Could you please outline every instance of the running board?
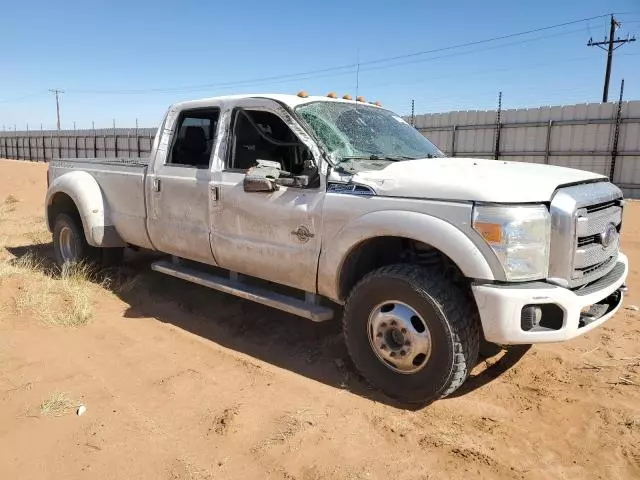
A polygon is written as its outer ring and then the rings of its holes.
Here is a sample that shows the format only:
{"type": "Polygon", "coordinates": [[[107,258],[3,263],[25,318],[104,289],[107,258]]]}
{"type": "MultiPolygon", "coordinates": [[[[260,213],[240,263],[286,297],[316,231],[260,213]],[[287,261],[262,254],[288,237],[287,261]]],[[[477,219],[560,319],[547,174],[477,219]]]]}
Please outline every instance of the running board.
{"type": "Polygon", "coordinates": [[[230,294],[296,315],[317,322],[326,321],[332,319],[334,313],[332,309],[274,292],[255,286],[246,284],[239,281],[225,278],[196,270],[170,261],[161,260],[154,262],[151,266],[152,270],[207,287],[221,292],[230,294]]]}

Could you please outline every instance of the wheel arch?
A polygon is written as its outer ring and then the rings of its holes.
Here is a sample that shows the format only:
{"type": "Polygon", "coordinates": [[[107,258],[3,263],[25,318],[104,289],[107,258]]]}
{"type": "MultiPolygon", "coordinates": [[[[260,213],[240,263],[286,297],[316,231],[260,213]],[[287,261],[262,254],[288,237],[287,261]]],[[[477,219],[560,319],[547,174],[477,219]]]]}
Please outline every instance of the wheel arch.
{"type": "Polygon", "coordinates": [[[109,207],[97,182],[89,173],[82,171],[73,171],[64,174],[54,180],[49,187],[45,201],[47,225],[52,232],[56,216],[60,213],[69,213],[78,217],[81,223],[88,244],[95,247],[122,247],[126,245],[115,229],[111,220],[109,207]]]}
{"type": "Polygon", "coordinates": [[[483,254],[467,235],[455,226],[441,219],[416,212],[400,211],[382,211],[365,214],[349,223],[334,237],[335,241],[323,242],[331,246],[323,250],[320,257],[318,280],[318,289],[319,293],[343,304],[349,291],[359,279],[371,271],[385,265],[405,260],[402,256],[407,252],[416,249],[422,252],[438,253],[465,278],[493,280],[497,278],[483,254]]]}

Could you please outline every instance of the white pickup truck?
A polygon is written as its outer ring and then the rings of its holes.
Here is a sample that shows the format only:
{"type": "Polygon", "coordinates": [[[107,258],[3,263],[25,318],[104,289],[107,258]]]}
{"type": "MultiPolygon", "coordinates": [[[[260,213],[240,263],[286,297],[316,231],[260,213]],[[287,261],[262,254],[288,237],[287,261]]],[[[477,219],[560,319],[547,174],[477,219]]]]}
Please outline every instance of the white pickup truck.
{"type": "Polygon", "coordinates": [[[355,366],[364,377],[387,394],[408,404],[424,404],[452,393],[465,381],[483,343],[505,345],[563,341],[587,332],[610,319],[621,305],[628,268],[627,258],[618,250],[623,207],[622,192],[604,177],[588,172],[545,165],[465,158],[448,158],[400,117],[383,108],[361,101],[299,94],[230,96],[185,102],[171,106],[159,127],[149,159],[63,159],[50,162],[46,214],[58,263],[92,260],[110,263],[118,260],[127,245],[167,253],[167,259],[154,262],[152,269],[317,321],[326,321],[341,311],[346,344],[355,366]]]}

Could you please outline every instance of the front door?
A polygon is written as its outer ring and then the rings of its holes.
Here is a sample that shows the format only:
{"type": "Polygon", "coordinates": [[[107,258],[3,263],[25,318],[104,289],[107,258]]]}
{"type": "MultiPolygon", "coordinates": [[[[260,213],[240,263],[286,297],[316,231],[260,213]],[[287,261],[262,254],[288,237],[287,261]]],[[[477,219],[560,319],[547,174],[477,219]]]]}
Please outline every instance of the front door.
{"type": "Polygon", "coordinates": [[[218,264],[224,268],[315,293],[318,258],[321,249],[322,209],[324,190],[319,183],[305,187],[281,186],[274,192],[244,192],[243,181],[247,170],[259,160],[278,161],[283,169],[295,174],[308,169],[310,158],[319,159],[317,148],[287,111],[277,103],[267,99],[244,99],[225,112],[229,133],[226,143],[226,154],[218,159],[221,163],[212,183],[216,197],[213,202],[211,235],[212,247],[218,264]],[[244,109],[251,119],[239,112],[238,107],[244,109]]]}
{"type": "Polygon", "coordinates": [[[157,153],[166,157],[156,159],[153,171],[149,173],[147,181],[149,208],[148,225],[150,236],[156,249],[178,256],[205,263],[215,264],[210,244],[209,191],[212,176],[210,167],[211,158],[215,156],[214,150],[220,112],[218,108],[183,110],[177,117],[173,125],[168,125],[163,134],[171,139],[167,148],[157,153]]]}

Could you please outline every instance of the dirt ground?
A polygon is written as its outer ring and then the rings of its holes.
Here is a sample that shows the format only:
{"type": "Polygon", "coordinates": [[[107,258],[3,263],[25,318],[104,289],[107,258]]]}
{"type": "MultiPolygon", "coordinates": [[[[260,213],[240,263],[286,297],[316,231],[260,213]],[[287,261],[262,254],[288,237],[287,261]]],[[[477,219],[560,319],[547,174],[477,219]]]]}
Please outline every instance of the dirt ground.
{"type": "Polygon", "coordinates": [[[632,264],[625,309],[603,327],[571,342],[514,350],[482,362],[457,395],[417,411],[403,410],[371,388],[353,372],[336,323],[316,324],[149,271],[149,254],[128,254],[124,268],[98,276],[77,272],[60,276],[51,273],[51,242],[43,222],[46,169],[44,164],[0,161],[0,478],[7,479],[297,479],[440,479],[444,478],[539,479],[640,479],[640,313],[628,307],[640,303],[640,203],[631,202],[626,210],[623,246],[632,264]],[[82,417],[75,414],[79,404],[87,407],[82,417]]]}

